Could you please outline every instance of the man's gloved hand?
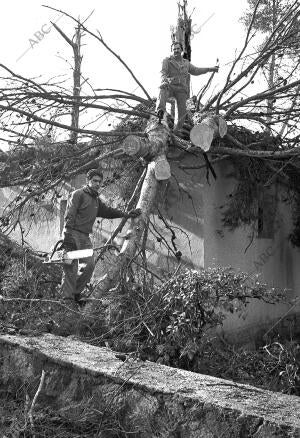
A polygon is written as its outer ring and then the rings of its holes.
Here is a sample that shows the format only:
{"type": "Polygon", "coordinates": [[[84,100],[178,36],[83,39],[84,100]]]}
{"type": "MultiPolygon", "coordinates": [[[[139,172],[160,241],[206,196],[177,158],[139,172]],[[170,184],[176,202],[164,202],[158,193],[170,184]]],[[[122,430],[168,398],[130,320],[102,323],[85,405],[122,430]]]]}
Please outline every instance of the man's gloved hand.
{"type": "Polygon", "coordinates": [[[161,121],[164,115],[164,110],[162,109],[158,109],[156,112],[157,115],[159,119],[159,121],[161,121]]]}
{"type": "Polygon", "coordinates": [[[135,218],[141,215],[142,212],[141,209],[137,208],[139,209],[135,209],[128,211],[130,212],[125,213],[125,216],[123,217],[130,218],[135,218]]]}
{"type": "Polygon", "coordinates": [[[162,82],[161,83],[160,88],[164,89],[169,87],[169,86],[172,82],[172,78],[164,78],[162,82]]]}
{"type": "Polygon", "coordinates": [[[74,239],[71,233],[65,230],[63,238],[63,242],[61,248],[67,251],[72,251],[77,249],[75,240],[74,239]]]}
{"type": "Polygon", "coordinates": [[[211,71],[217,73],[218,73],[219,69],[219,67],[217,64],[216,66],[211,68],[211,71]]]}

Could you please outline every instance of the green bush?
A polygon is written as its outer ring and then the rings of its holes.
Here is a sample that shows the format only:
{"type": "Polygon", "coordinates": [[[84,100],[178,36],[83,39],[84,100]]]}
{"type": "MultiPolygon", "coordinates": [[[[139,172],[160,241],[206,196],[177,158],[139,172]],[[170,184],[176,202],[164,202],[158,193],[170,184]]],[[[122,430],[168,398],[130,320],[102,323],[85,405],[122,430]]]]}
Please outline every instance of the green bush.
{"type": "Polygon", "coordinates": [[[152,286],[150,290],[146,284],[131,284],[129,288],[123,285],[119,292],[118,306],[114,311],[112,322],[115,328],[111,327],[114,332],[108,341],[113,348],[124,351],[137,351],[144,357],[164,364],[196,371],[198,367],[206,345],[214,336],[214,329],[222,324],[228,313],[236,313],[242,318],[249,300],[256,298],[273,304],[283,299],[282,294],[274,289],[268,289],[266,285],[253,281],[245,273],[236,273],[230,268],[213,268],[199,271],[189,270],[172,277],[160,287],[152,286]]]}
{"type": "Polygon", "coordinates": [[[227,344],[215,334],[215,330],[231,312],[243,317],[248,304],[254,299],[273,304],[284,301],[284,294],[259,282],[257,278],[253,279],[243,272],[236,273],[230,268],[215,268],[200,271],[190,270],[173,276],[160,287],[147,282],[143,276],[143,281],[124,283],[114,293],[109,310],[109,317],[107,325],[107,331],[97,338],[96,343],[110,345],[112,349],[125,353],[136,355],[140,358],[154,361],[158,363],[250,384],[275,391],[279,391],[289,394],[300,395],[300,375],[299,371],[300,345],[295,341],[278,339],[271,341],[265,346],[253,351],[227,344]]]}

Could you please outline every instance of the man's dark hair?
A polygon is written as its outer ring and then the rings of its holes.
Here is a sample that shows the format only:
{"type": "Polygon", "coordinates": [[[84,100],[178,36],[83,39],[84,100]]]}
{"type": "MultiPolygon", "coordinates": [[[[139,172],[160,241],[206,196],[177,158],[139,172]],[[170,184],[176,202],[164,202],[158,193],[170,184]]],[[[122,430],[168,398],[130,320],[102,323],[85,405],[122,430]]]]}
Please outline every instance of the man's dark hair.
{"type": "Polygon", "coordinates": [[[86,176],[88,180],[91,180],[94,176],[98,176],[102,178],[103,178],[103,174],[101,170],[99,169],[91,169],[87,172],[86,176]]]}
{"type": "Polygon", "coordinates": [[[178,41],[174,41],[171,45],[171,49],[176,45],[180,45],[182,51],[183,51],[183,47],[182,43],[178,41]]]}

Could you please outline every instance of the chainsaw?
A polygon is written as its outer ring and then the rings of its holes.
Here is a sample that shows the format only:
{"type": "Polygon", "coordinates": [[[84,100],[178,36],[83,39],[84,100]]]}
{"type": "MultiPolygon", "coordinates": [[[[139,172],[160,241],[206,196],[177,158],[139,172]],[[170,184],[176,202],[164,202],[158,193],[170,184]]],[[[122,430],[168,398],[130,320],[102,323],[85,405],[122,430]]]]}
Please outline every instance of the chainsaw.
{"type": "Polygon", "coordinates": [[[101,251],[103,252],[110,249],[117,249],[116,245],[110,244],[105,244],[104,246],[93,248],[84,249],[68,251],[61,248],[64,240],[59,240],[55,245],[50,255],[48,255],[44,261],[44,263],[49,264],[54,264],[71,265],[74,260],[79,260],[87,258],[92,257],[95,251],[103,250],[101,251]]]}
{"type": "Polygon", "coordinates": [[[71,265],[73,261],[86,258],[93,256],[94,250],[98,249],[100,248],[95,248],[83,249],[79,250],[67,251],[61,248],[63,240],[59,240],[55,245],[50,255],[48,255],[44,263],[49,264],[62,264],[71,265]]]}

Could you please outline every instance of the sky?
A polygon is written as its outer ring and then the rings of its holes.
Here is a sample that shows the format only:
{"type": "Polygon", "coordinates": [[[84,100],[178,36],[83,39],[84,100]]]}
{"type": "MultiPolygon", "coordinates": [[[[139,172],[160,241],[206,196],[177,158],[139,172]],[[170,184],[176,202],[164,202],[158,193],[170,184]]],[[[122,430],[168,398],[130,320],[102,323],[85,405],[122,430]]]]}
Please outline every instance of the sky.
{"type": "MultiPolygon", "coordinates": [[[[70,38],[74,32],[74,23],[60,13],[41,6],[44,4],[64,11],[77,18],[85,19],[92,13],[86,24],[89,29],[96,33],[100,31],[105,41],[124,59],[152,97],[158,95],[159,75],[162,59],[170,54],[170,27],[176,24],[178,7],[176,0],[86,0],[82,1],[72,0],[54,1],[32,0],[25,2],[21,0],[12,0],[2,3],[0,33],[1,39],[0,62],[15,72],[27,77],[40,77],[46,79],[59,75],[71,78],[72,72],[69,62],[72,61],[72,52],[70,47],[50,24],[54,20],[70,38]]],[[[218,57],[220,65],[220,71],[216,80],[216,86],[224,78],[236,51],[242,47],[245,31],[239,20],[247,5],[247,0],[188,0],[188,11],[192,13],[192,26],[194,33],[192,41],[192,64],[202,67],[214,66],[218,57]]],[[[82,70],[83,76],[93,83],[94,88],[117,88],[143,95],[124,67],[97,41],[86,35],[83,39],[82,51],[83,55],[82,70]]],[[[195,95],[207,80],[204,76],[192,78],[192,89],[195,95]]]]}

